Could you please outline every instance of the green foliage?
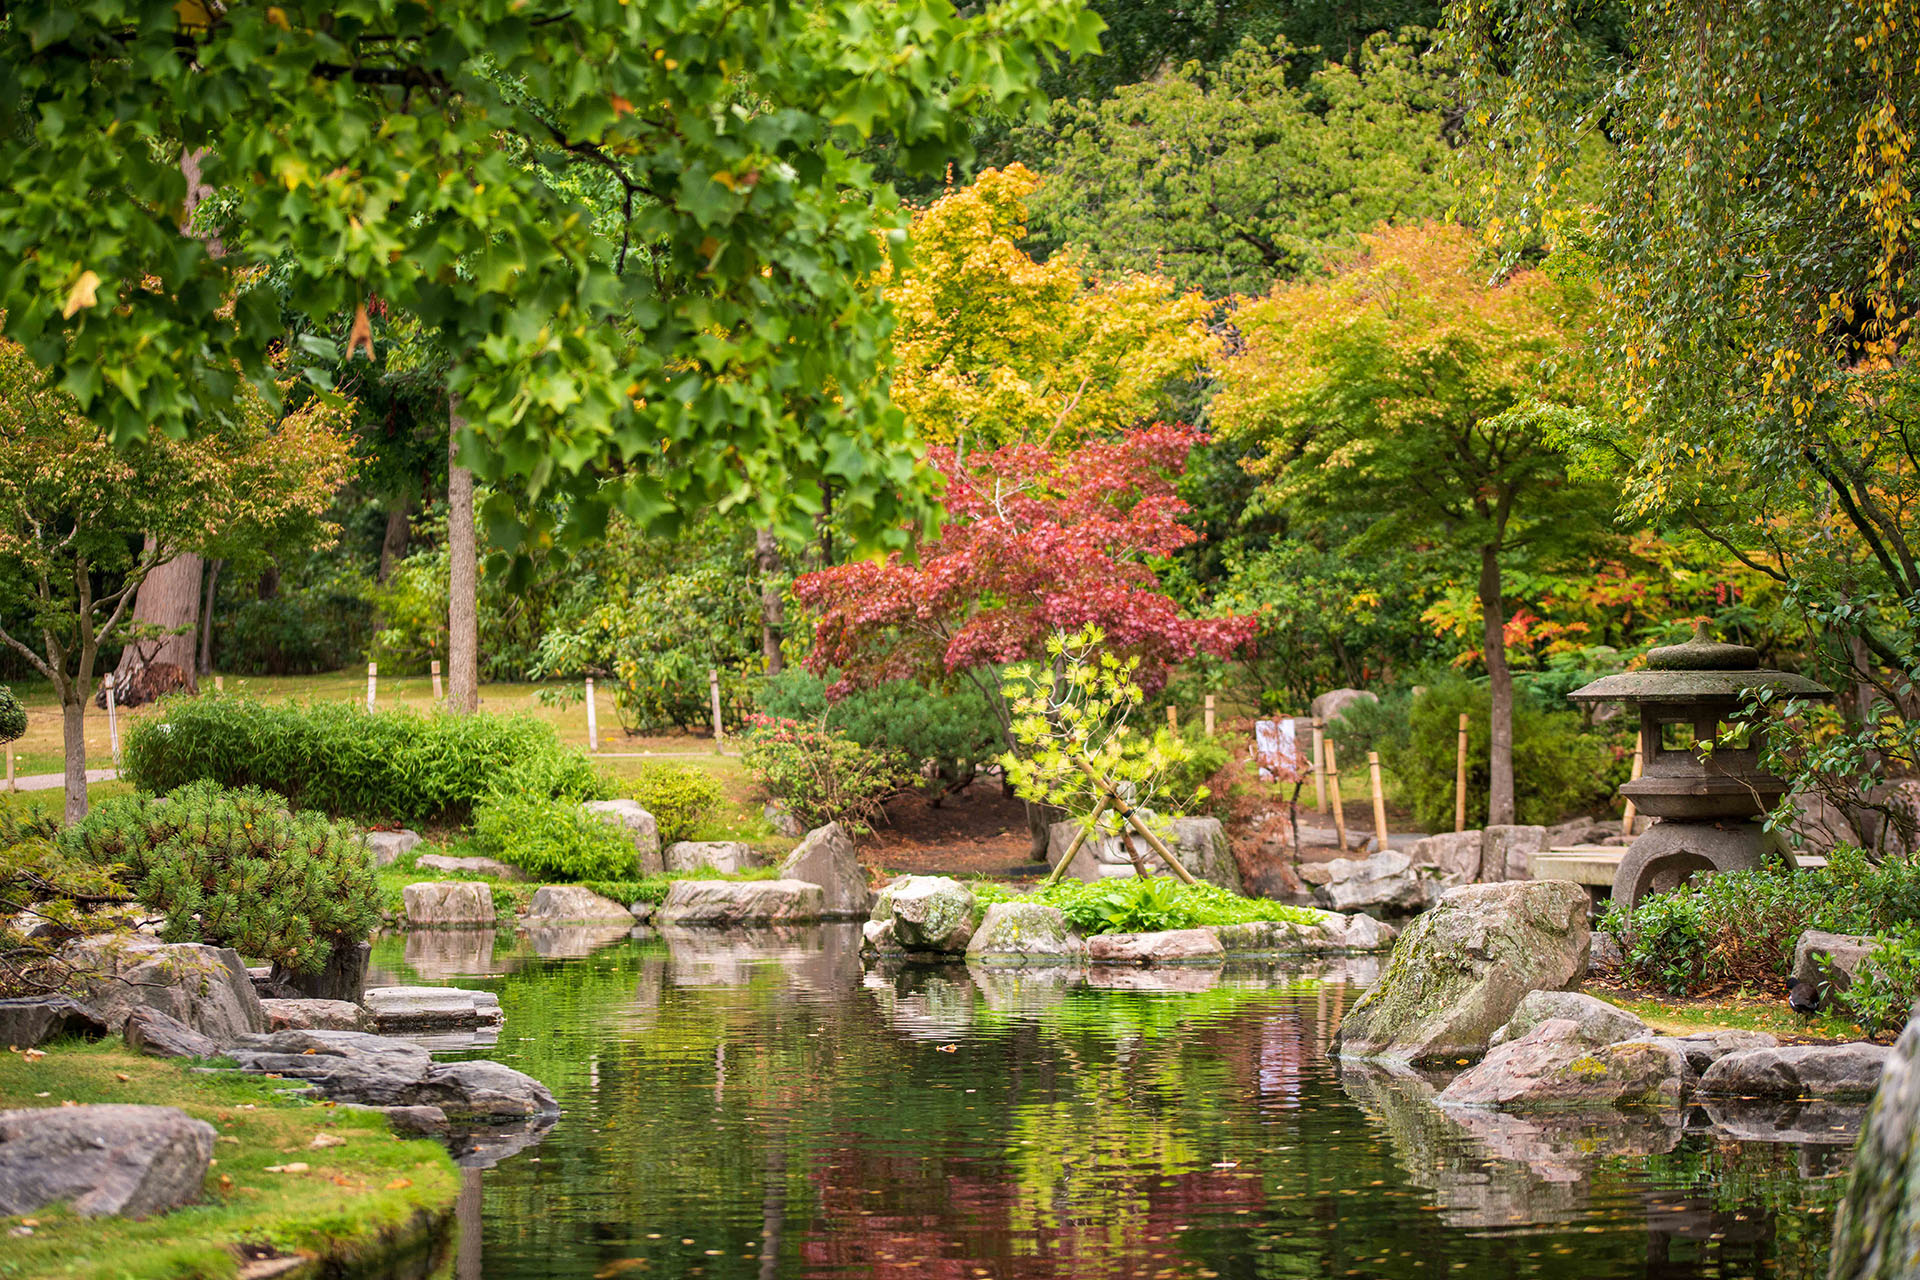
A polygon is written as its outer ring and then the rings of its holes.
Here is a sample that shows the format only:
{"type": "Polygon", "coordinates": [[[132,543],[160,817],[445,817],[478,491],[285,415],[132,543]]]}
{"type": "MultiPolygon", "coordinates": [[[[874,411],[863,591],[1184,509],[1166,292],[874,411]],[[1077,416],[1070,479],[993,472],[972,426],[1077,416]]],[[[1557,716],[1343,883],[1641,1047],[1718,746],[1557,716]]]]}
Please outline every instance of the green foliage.
{"type": "Polygon", "coordinates": [[[315,972],[325,964],[336,943],[361,941],[380,917],[372,856],[357,833],[312,811],[289,813],[280,796],[251,787],[232,790],[201,780],[175,789],[163,802],[145,794],[107,799],[60,837],[61,851],[111,872],[137,900],[167,915],[166,940],[220,945],[298,971],[315,972]]]}
{"type": "Polygon", "coordinates": [[[1246,898],[1204,881],[1189,885],[1170,877],[1135,877],[1091,883],[1065,879],[1024,895],[1014,895],[984,882],[970,886],[983,905],[998,901],[1034,902],[1060,909],[1074,929],[1087,934],[1148,931],[1270,921],[1312,925],[1326,914],[1310,908],[1296,907],[1266,899],[1246,898]]]}
{"type": "Polygon", "coordinates": [[[1232,753],[1223,737],[1207,735],[1200,717],[1190,717],[1183,721],[1177,734],[1163,727],[1155,730],[1153,750],[1168,761],[1160,787],[1171,799],[1173,815],[1180,816],[1212,812],[1228,798],[1211,790],[1210,781],[1232,760],[1232,753]]]}
{"type": "Polygon", "coordinates": [[[1852,1014],[1870,1033],[1893,1032],[1905,1026],[1920,995],[1920,923],[1913,923],[1891,930],[1879,938],[1871,953],[1860,964],[1846,989],[1834,993],[1835,1004],[1852,1014]]]}
{"type": "Polygon", "coordinates": [[[695,838],[696,830],[725,802],[725,790],[711,772],[697,766],[658,762],[642,764],[635,777],[626,784],[626,793],[656,818],[662,845],[695,838]]]}
{"type": "Polygon", "coordinates": [[[11,689],[0,685],[0,743],[12,742],[23,736],[27,728],[27,717],[25,709],[11,689]]]}
{"type": "Polygon", "coordinates": [[[601,798],[605,787],[584,755],[562,746],[550,726],[525,716],[417,714],[399,709],[368,713],[350,704],[265,703],[243,697],[169,700],[162,715],[142,717],[128,728],[123,758],[124,776],[144,790],[163,794],[202,778],[230,786],[272,786],[297,806],[360,819],[442,823],[463,820],[476,801],[511,771],[530,795],[601,798]]]}
{"type": "Polygon", "coordinates": [[[838,730],[816,728],[756,715],[750,719],[742,754],[743,764],[764,790],[807,829],[836,821],[862,833],[882,817],[884,802],[912,783],[907,759],[894,749],[865,747],[838,730]]]}
{"type": "Polygon", "coordinates": [[[93,909],[101,904],[131,901],[125,889],[114,881],[108,870],[70,856],[57,845],[60,823],[48,813],[0,811],[0,998],[60,989],[74,977],[64,964],[49,963],[54,953],[70,938],[106,931],[119,923],[113,914],[93,909]]]}
{"type": "MultiPolygon", "coordinates": [[[[1619,933],[1625,945],[1625,969],[1630,975],[1677,995],[1734,984],[1761,986],[1777,982],[1791,970],[1795,942],[1806,929],[1858,934],[1882,934],[1906,930],[1920,920],[1920,862],[1902,859],[1873,864],[1858,850],[1842,846],[1832,850],[1827,867],[1792,871],[1781,864],[1694,878],[1669,893],[1647,895],[1631,913],[1618,903],[1610,907],[1599,927],[1619,933]]],[[[1889,956],[1889,978],[1900,976],[1904,958],[1889,956]]]]}
{"type": "Polygon", "coordinates": [[[585,810],[578,799],[524,791],[509,784],[482,797],[473,810],[473,845],[488,855],[517,866],[539,881],[614,881],[634,878],[639,872],[638,851],[626,829],[585,810]]]}
{"type": "Polygon", "coordinates": [[[1249,40],[1214,68],[1191,62],[1120,88],[1105,102],[1058,103],[1045,131],[1053,142],[1043,166],[1052,177],[1034,200],[1036,228],[1052,244],[1073,244],[1101,270],[1162,271],[1215,297],[1230,293],[1263,293],[1275,280],[1311,272],[1360,233],[1384,222],[1407,223],[1442,216],[1456,199],[1448,172],[1450,80],[1440,56],[1420,50],[1420,33],[1368,39],[1354,66],[1325,62],[1298,84],[1293,67],[1308,58],[1283,40],[1265,48],[1249,40]]]}
{"type": "Polygon", "coordinates": [[[824,677],[795,666],[761,682],[756,691],[756,703],[765,715],[837,729],[865,747],[899,752],[913,767],[925,771],[928,781],[955,790],[971,781],[980,766],[995,757],[1001,745],[1000,726],[985,696],[972,684],[957,680],[949,690],[932,689],[914,680],[889,681],[869,688],[855,688],[837,701],[828,701],[827,688],[837,676],[824,677]]]}

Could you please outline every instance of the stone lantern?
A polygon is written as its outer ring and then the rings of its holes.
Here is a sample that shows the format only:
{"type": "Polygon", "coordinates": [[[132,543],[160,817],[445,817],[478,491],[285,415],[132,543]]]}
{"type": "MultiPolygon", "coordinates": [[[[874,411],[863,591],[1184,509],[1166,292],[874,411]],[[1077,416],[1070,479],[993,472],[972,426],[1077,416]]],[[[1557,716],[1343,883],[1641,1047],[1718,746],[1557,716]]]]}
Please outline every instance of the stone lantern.
{"type": "Polygon", "coordinates": [[[1746,691],[1769,687],[1781,694],[1810,699],[1830,699],[1833,691],[1796,674],[1760,668],[1756,649],[1712,640],[1701,618],[1690,641],[1651,650],[1644,670],[1603,677],[1568,695],[1575,702],[1620,702],[1638,708],[1644,750],[1642,775],[1619,789],[1638,811],[1657,821],[1631,845],[1614,875],[1612,898],[1631,906],[1650,890],[1669,888],[1696,871],[1725,871],[1757,867],[1770,853],[1794,861],[1785,843],[1758,822],[1788,790],[1786,783],[1761,768],[1756,745],[1715,745],[1705,753],[1695,744],[1714,742],[1739,710],[1746,691]]]}

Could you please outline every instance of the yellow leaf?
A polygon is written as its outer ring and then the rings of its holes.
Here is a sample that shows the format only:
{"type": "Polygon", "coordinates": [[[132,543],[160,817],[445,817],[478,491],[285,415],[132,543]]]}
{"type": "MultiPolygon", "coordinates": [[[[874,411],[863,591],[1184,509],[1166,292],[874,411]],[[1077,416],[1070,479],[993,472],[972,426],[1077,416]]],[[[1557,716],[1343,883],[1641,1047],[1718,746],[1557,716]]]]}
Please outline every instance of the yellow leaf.
{"type": "Polygon", "coordinates": [[[100,278],[93,270],[85,270],[70,288],[63,307],[63,317],[70,318],[79,310],[95,306],[97,302],[97,290],[101,282],[100,278]]]}

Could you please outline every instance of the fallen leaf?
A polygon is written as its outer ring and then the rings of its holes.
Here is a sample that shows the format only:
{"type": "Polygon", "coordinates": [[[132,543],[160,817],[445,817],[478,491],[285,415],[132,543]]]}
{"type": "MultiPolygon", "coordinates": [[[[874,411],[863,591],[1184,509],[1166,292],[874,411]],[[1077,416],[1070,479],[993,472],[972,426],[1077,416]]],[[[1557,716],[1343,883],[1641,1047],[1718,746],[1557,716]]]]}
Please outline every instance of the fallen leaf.
{"type": "Polygon", "coordinates": [[[309,1171],[310,1166],[304,1162],[293,1162],[282,1165],[267,1166],[265,1171],[271,1173],[303,1173],[309,1171]]]}
{"type": "Polygon", "coordinates": [[[70,318],[80,310],[93,307],[97,304],[97,291],[101,281],[99,276],[93,270],[85,270],[71,286],[63,307],[63,318],[70,318]]]}
{"type": "Polygon", "coordinates": [[[370,361],[375,358],[375,347],[367,308],[364,303],[357,307],[350,333],[346,356],[351,359],[360,345],[364,342],[367,357],[370,361]]]}
{"type": "Polygon", "coordinates": [[[117,1072],[115,1078],[121,1082],[128,1082],[131,1078],[129,1074],[122,1072],[117,1072]]]}
{"type": "Polygon", "coordinates": [[[412,1186],[411,1179],[404,1178],[398,1178],[388,1184],[385,1189],[390,1190],[404,1189],[412,1186]]]}
{"type": "Polygon", "coordinates": [[[346,1145],[346,1139],[333,1134],[323,1133],[317,1133],[308,1145],[310,1149],[319,1149],[346,1145]]]}

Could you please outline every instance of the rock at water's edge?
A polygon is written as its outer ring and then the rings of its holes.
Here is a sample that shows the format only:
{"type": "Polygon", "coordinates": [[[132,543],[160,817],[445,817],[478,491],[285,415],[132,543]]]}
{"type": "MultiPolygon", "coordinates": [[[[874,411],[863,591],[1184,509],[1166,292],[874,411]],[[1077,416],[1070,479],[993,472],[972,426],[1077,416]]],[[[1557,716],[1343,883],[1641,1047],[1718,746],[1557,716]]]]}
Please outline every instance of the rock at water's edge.
{"type": "Polygon", "coordinates": [[[1576,1025],[1576,1038],[1590,1045],[1598,1046],[1651,1037],[1654,1033],[1641,1019],[1625,1010],[1594,997],[1576,991],[1538,990],[1529,993],[1519,1004],[1510,1020],[1494,1034],[1489,1043],[1494,1046],[1526,1036],[1536,1027],[1550,1020],[1568,1020],[1576,1025]]]}
{"type": "Polygon", "coordinates": [[[1835,1218],[1830,1254],[1829,1280],[1908,1280],[1914,1273],[1914,1260],[1920,1257],[1920,1005],[1887,1058],[1855,1152],[1846,1191],[1835,1218]]]}
{"type": "Polygon", "coordinates": [[[630,924],[633,918],[631,909],[577,885],[550,885],[536,891],[522,922],[528,925],[612,921],[630,924]]]}
{"type": "Polygon", "coordinates": [[[656,925],[697,925],[715,927],[772,923],[802,923],[820,920],[824,912],[825,893],[820,885],[793,879],[742,881],[675,881],[669,888],[667,896],[654,915],[656,925]]]}
{"type": "Polygon", "coordinates": [[[989,906],[978,927],[973,932],[966,951],[968,963],[999,967],[1081,964],[1087,959],[1087,941],[1067,924],[1064,914],[1057,908],[1034,903],[996,903],[989,906]]]}
{"type": "Polygon", "coordinates": [[[892,923],[891,940],[909,951],[956,953],[965,952],[973,934],[979,909],[970,889],[949,877],[907,875],[894,880],[876,895],[871,920],[892,923]]]}
{"type": "Polygon", "coordinates": [[[1547,1019],[1518,1038],[1492,1048],[1481,1061],[1456,1077],[1437,1099],[1443,1104],[1530,1108],[1656,1105],[1673,1107],[1683,1100],[1691,1073],[1684,1053],[1647,1040],[1597,1045],[1585,1038],[1582,1025],[1570,1019],[1547,1019]]]}
{"type": "Polygon", "coordinates": [[[777,872],[782,881],[798,880],[819,886],[823,894],[821,912],[825,917],[865,919],[870,916],[873,899],[865,870],[859,862],[850,838],[838,823],[830,823],[809,833],[781,863],[777,872]]]}

